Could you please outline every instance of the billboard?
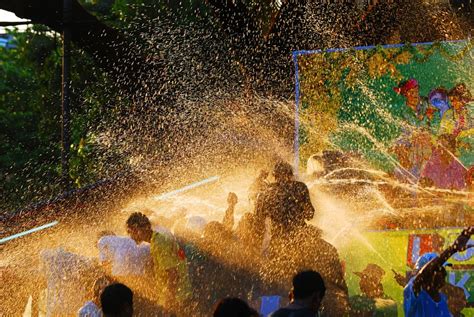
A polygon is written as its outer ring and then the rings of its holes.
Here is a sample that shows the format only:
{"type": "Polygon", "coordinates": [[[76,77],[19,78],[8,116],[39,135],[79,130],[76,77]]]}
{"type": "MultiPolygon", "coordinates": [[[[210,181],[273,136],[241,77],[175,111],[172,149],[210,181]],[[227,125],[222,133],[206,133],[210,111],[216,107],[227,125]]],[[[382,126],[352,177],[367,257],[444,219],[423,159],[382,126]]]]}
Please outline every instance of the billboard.
{"type": "MultiPolygon", "coordinates": [[[[353,272],[361,272],[372,263],[384,269],[383,285],[386,294],[398,303],[398,314],[402,317],[403,290],[397,283],[391,270],[408,276],[419,256],[427,252],[438,252],[450,244],[461,231],[460,227],[474,224],[474,45],[473,39],[452,42],[422,43],[308,51],[295,51],[293,55],[296,87],[295,130],[295,166],[301,171],[306,170],[308,179],[314,179],[333,196],[343,192],[349,195],[350,206],[360,205],[367,206],[354,188],[372,186],[389,211],[378,216],[376,209],[362,208],[350,214],[353,224],[370,214],[370,230],[361,230],[365,242],[353,239],[338,248],[345,264],[347,281],[351,295],[360,294],[359,277],[353,272]],[[401,191],[408,188],[408,194],[401,198],[401,191]],[[391,227],[397,230],[384,230],[391,227]]],[[[465,311],[467,316],[474,316],[474,249],[452,257],[453,267],[448,270],[448,281],[464,290],[470,308],[465,311]]]]}
{"type": "Polygon", "coordinates": [[[462,190],[468,186],[468,169],[474,165],[474,105],[473,40],[465,41],[382,46],[378,47],[359,47],[351,49],[337,49],[322,51],[296,51],[293,55],[295,65],[296,91],[295,148],[297,166],[305,168],[308,160],[312,155],[332,150],[359,155],[369,166],[391,174],[404,181],[413,183],[423,179],[426,184],[449,189],[462,190]],[[446,152],[444,148],[453,154],[447,158],[452,164],[447,168],[440,167],[440,161],[446,152]],[[446,169],[450,169],[452,176],[448,179],[440,179],[436,174],[441,175],[446,169]]]}

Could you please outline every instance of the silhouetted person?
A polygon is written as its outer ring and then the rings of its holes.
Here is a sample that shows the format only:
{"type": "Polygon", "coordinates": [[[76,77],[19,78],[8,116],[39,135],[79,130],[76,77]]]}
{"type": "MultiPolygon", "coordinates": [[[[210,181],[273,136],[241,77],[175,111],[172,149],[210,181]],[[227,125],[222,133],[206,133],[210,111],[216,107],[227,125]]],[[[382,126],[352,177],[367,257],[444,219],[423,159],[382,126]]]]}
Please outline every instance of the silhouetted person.
{"type": "Polygon", "coordinates": [[[384,276],[385,272],[381,267],[376,264],[369,263],[366,267],[362,272],[354,272],[354,274],[361,278],[359,284],[360,289],[363,294],[369,298],[379,298],[384,297],[384,292],[382,282],[382,277],[384,276]]]}
{"type": "Polygon", "coordinates": [[[404,290],[404,310],[406,316],[419,316],[423,317],[434,316],[451,316],[448,306],[446,296],[439,291],[445,286],[447,273],[444,267],[445,262],[454,254],[465,250],[470,247],[467,244],[471,236],[474,232],[474,225],[465,229],[452,245],[437,257],[433,259],[424,266],[420,270],[408,283],[404,290]]]}
{"type": "Polygon", "coordinates": [[[228,207],[225,213],[225,215],[223,219],[223,224],[228,230],[232,231],[234,226],[234,215],[235,207],[238,202],[238,198],[236,194],[232,192],[230,192],[227,199],[228,207]]]}
{"type": "Polygon", "coordinates": [[[229,298],[231,297],[220,300],[215,309],[213,315],[215,317],[257,317],[259,316],[258,312],[249,306],[245,301],[238,298],[229,298]]]}
{"type": "Polygon", "coordinates": [[[259,194],[264,191],[267,187],[269,183],[268,184],[267,178],[269,174],[267,170],[261,170],[258,176],[255,180],[251,185],[249,189],[249,202],[252,203],[256,201],[259,194]]]}
{"type": "Polygon", "coordinates": [[[187,261],[185,252],[173,235],[165,228],[159,228],[154,231],[148,218],[143,213],[135,212],[130,215],[126,223],[129,236],[137,243],[146,242],[150,243],[150,251],[153,264],[154,277],[156,281],[159,303],[166,308],[177,311],[186,306],[185,302],[189,300],[192,292],[189,278],[187,261]]]}
{"type": "Polygon", "coordinates": [[[386,272],[378,265],[370,262],[361,272],[354,272],[360,279],[359,286],[361,291],[361,295],[355,295],[350,298],[351,306],[351,311],[350,315],[355,317],[360,316],[384,316],[389,317],[394,316],[398,316],[397,304],[394,300],[385,295],[382,283],[382,279],[386,272]]]}
{"type": "Polygon", "coordinates": [[[323,279],[319,273],[315,271],[310,270],[301,272],[295,275],[292,282],[293,288],[290,294],[290,303],[287,307],[279,309],[270,315],[272,317],[314,317],[318,315],[326,290],[325,284],[323,279]]]}
{"type": "Polygon", "coordinates": [[[115,283],[106,287],[102,292],[100,297],[102,310],[104,317],[129,317],[133,316],[133,293],[130,288],[123,284],[119,283],[115,283]]]}
{"type": "Polygon", "coordinates": [[[311,202],[308,188],[304,183],[294,180],[293,170],[290,164],[283,162],[278,162],[273,169],[273,175],[275,179],[275,183],[270,184],[265,191],[258,196],[255,211],[256,215],[261,219],[262,223],[265,218],[270,217],[272,224],[272,236],[282,237],[299,229],[305,226],[305,220],[311,220],[314,215],[314,208],[311,202]]]}

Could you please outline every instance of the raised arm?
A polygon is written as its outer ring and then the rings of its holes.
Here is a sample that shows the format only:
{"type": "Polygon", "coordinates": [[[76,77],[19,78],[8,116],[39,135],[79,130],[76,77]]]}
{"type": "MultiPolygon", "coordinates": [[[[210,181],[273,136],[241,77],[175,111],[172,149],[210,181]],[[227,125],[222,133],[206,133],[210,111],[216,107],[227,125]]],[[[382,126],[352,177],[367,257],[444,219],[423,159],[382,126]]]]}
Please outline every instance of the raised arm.
{"type": "Polygon", "coordinates": [[[432,277],[435,273],[435,272],[439,271],[446,261],[453,255],[458,252],[461,252],[474,245],[469,245],[467,244],[471,236],[474,232],[474,226],[470,226],[462,231],[462,232],[453,244],[444,251],[436,258],[431,261],[424,267],[420,271],[416,276],[413,286],[413,289],[416,295],[418,295],[422,288],[428,291],[432,286],[433,281],[432,277]]]}
{"type": "Polygon", "coordinates": [[[306,185],[304,185],[303,194],[303,201],[304,207],[303,205],[304,211],[304,218],[305,220],[309,220],[313,219],[315,211],[315,210],[311,202],[310,194],[308,189],[306,185]]]}

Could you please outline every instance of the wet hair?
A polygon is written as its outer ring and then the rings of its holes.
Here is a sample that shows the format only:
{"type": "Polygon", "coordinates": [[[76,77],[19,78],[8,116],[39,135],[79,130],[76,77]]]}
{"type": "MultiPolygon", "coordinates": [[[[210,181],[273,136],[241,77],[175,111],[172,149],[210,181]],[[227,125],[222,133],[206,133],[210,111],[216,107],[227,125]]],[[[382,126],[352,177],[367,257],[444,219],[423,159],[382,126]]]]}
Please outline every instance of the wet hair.
{"type": "Polygon", "coordinates": [[[243,300],[238,298],[233,298],[229,297],[221,300],[217,304],[213,314],[214,317],[258,317],[259,315],[257,311],[252,308],[243,300]]]}
{"type": "Polygon", "coordinates": [[[288,163],[283,161],[278,161],[275,165],[273,169],[273,176],[277,179],[289,179],[293,178],[294,175],[292,166],[288,163]]]}
{"type": "Polygon", "coordinates": [[[323,298],[326,290],[324,281],[321,275],[318,272],[311,270],[300,272],[294,276],[292,281],[293,287],[293,294],[295,299],[304,299],[309,297],[316,293],[320,293],[323,298]]]}
{"type": "Polygon", "coordinates": [[[107,286],[102,292],[100,298],[102,310],[105,316],[119,316],[123,313],[127,306],[133,309],[133,294],[132,290],[125,285],[120,283],[115,283],[107,286]]]}
{"type": "Polygon", "coordinates": [[[146,229],[151,228],[151,223],[147,216],[142,213],[138,212],[134,212],[128,218],[126,223],[127,227],[141,228],[146,229]]]}

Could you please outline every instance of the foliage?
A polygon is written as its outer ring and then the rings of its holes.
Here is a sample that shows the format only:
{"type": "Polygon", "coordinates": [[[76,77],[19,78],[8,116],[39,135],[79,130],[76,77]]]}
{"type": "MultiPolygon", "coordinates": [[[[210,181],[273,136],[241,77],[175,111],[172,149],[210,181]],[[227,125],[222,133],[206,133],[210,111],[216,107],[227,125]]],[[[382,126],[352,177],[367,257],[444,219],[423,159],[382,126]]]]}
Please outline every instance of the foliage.
{"type": "MultiPolygon", "coordinates": [[[[64,189],[60,184],[61,166],[60,162],[61,148],[61,38],[47,28],[35,25],[21,33],[14,29],[8,32],[14,36],[16,49],[0,49],[0,141],[0,190],[1,196],[0,211],[14,210],[35,201],[51,197],[61,193],[64,189]]],[[[104,177],[114,171],[103,168],[104,160],[111,160],[113,154],[104,155],[104,150],[98,146],[93,127],[112,118],[110,111],[106,115],[107,107],[113,99],[113,91],[108,87],[106,77],[100,72],[96,70],[91,59],[78,49],[73,49],[72,75],[73,89],[71,99],[71,138],[70,179],[74,187],[79,187],[104,177]]]]}

